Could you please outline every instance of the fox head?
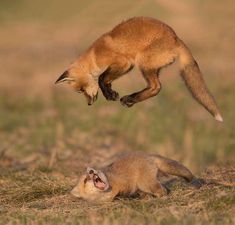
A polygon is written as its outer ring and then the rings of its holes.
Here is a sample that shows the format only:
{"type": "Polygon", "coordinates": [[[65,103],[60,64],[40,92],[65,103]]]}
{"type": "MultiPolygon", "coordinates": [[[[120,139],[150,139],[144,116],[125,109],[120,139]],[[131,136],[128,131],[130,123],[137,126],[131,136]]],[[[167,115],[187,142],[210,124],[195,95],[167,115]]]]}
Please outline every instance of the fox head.
{"type": "Polygon", "coordinates": [[[104,201],[109,199],[110,197],[111,192],[111,188],[106,175],[101,171],[100,170],[96,170],[92,168],[87,168],[87,172],[81,176],[77,185],[72,189],[71,194],[76,197],[82,198],[89,201],[104,201]]]}
{"type": "Polygon", "coordinates": [[[81,58],[71,65],[68,70],[67,70],[56,80],[55,84],[59,83],[64,82],[68,83],[75,91],[79,93],[83,93],[87,100],[88,105],[92,105],[97,99],[98,95],[98,91],[99,87],[98,82],[94,75],[90,72],[91,70],[90,66],[86,60],[81,57],[81,58]]]}

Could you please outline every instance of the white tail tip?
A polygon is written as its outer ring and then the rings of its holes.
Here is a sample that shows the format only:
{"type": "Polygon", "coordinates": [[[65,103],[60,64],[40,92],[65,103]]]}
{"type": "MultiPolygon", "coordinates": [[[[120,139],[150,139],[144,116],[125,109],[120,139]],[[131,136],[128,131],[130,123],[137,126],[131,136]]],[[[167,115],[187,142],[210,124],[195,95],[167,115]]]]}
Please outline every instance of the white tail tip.
{"type": "Polygon", "coordinates": [[[223,122],[223,119],[221,115],[220,114],[216,114],[218,115],[215,115],[215,119],[220,122],[223,122]]]}

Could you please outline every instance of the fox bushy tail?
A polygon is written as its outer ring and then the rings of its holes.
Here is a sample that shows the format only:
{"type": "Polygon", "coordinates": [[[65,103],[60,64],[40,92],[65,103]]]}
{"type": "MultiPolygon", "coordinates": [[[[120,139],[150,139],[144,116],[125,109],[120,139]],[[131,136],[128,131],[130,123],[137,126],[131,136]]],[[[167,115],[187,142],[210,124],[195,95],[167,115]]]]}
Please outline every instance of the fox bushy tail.
{"type": "Polygon", "coordinates": [[[197,63],[193,57],[191,53],[184,43],[180,40],[179,41],[179,46],[178,51],[179,55],[179,59],[181,66],[181,75],[186,85],[192,94],[194,98],[212,114],[216,120],[222,122],[223,120],[213,96],[212,95],[207,88],[205,83],[201,72],[197,63]]]}
{"type": "Polygon", "coordinates": [[[179,176],[184,178],[188,181],[190,182],[191,181],[194,179],[194,176],[189,169],[188,169],[184,166],[178,162],[174,160],[169,159],[158,155],[155,155],[155,161],[157,165],[158,168],[165,173],[172,175],[179,176]]]}

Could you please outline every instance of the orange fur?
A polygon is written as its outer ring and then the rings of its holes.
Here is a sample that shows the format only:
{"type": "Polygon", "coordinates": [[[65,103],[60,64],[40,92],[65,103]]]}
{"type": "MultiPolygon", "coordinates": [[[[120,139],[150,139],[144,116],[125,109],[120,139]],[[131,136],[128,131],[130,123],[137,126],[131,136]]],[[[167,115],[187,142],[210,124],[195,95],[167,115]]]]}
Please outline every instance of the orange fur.
{"type": "Polygon", "coordinates": [[[94,42],[89,49],[82,54],[67,70],[67,77],[62,76],[56,81],[68,81],[71,86],[77,91],[83,91],[90,106],[97,98],[99,86],[107,100],[119,100],[119,94],[111,88],[111,83],[116,79],[130,71],[135,65],[139,68],[147,83],[147,87],[140,91],[123,97],[120,100],[124,106],[130,107],[139,102],[147,99],[158,94],[161,88],[161,84],[159,80],[159,74],[161,69],[172,63],[178,58],[181,65],[181,74],[187,86],[196,100],[206,108],[218,121],[222,121],[221,115],[213,97],[208,90],[204,81],[202,75],[198,66],[190,51],[180,39],[176,35],[172,28],[162,22],[152,18],[140,17],[136,17],[123,22],[118,25],[108,32],[103,35],[94,42]]]}
{"type": "Polygon", "coordinates": [[[134,152],[121,155],[111,164],[99,170],[89,169],[86,174],[82,175],[77,185],[73,189],[71,193],[75,196],[91,201],[112,201],[117,196],[126,196],[134,194],[139,191],[142,193],[150,194],[159,197],[167,194],[167,190],[157,177],[161,173],[174,175],[182,177],[189,182],[196,180],[193,175],[188,169],[178,162],[158,155],[150,154],[139,152],[134,152]],[[107,187],[105,190],[101,189],[95,185],[95,181],[94,174],[98,174],[103,182],[107,187]]]}

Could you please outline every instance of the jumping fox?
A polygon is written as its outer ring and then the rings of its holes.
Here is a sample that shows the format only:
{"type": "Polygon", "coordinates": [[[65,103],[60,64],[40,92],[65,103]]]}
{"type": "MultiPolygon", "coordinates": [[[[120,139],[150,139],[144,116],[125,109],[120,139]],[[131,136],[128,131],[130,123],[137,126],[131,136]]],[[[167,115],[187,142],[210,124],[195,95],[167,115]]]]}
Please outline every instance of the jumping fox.
{"type": "Polygon", "coordinates": [[[144,194],[148,194],[159,197],[166,195],[168,192],[167,188],[160,182],[159,177],[160,174],[168,174],[182,177],[189,182],[194,182],[195,186],[199,187],[193,174],[184,166],[178,162],[159,155],[140,152],[135,152],[131,153],[127,153],[122,155],[111,164],[99,170],[91,168],[87,168],[87,172],[81,176],[78,183],[71,192],[71,194],[89,201],[112,201],[117,196],[126,196],[134,194],[137,192],[144,194]]]}
{"type": "Polygon", "coordinates": [[[158,94],[161,88],[161,84],[159,80],[159,74],[161,69],[172,63],[178,58],[181,66],[181,75],[194,98],[212,114],[216,120],[223,122],[223,120],[216,103],[213,97],[207,88],[198,65],[190,51],[180,38],[176,34],[172,28],[162,22],[152,18],[140,17],[136,17],[123,22],[116,26],[111,31],[104,34],[93,43],[90,48],[86,51],[73,63],[69,67],[58,79],[56,83],[62,82],[66,81],[71,86],[78,92],[83,92],[89,105],[93,104],[97,99],[99,87],[107,100],[115,101],[119,99],[119,95],[116,91],[112,90],[111,85],[114,80],[129,72],[135,65],[139,68],[147,83],[147,87],[140,91],[123,97],[120,100],[124,106],[130,107],[137,103],[145,100],[158,94]]]}

